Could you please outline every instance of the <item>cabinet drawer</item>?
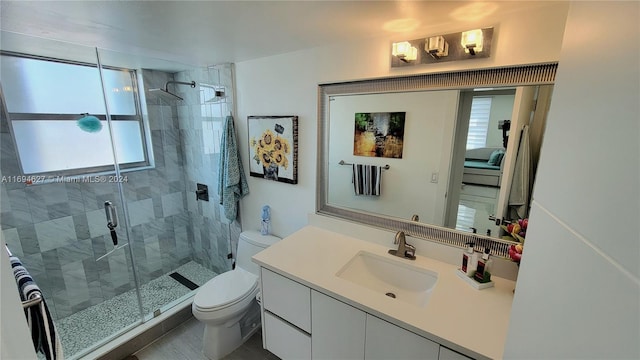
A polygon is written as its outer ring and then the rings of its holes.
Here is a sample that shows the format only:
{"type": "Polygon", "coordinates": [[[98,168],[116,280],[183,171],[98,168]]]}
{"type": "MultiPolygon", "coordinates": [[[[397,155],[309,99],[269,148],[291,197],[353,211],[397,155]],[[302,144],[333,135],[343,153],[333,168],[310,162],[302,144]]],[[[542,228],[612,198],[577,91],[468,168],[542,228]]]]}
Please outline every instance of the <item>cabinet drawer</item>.
{"type": "Polygon", "coordinates": [[[265,309],[307,332],[311,333],[311,325],[310,290],[309,288],[266,269],[262,268],[261,272],[262,284],[262,297],[263,305],[265,309]]]}
{"type": "Polygon", "coordinates": [[[311,337],[307,334],[282,320],[267,312],[264,312],[264,330],[266,349],[282,359],[311,359],[311,337]]]}

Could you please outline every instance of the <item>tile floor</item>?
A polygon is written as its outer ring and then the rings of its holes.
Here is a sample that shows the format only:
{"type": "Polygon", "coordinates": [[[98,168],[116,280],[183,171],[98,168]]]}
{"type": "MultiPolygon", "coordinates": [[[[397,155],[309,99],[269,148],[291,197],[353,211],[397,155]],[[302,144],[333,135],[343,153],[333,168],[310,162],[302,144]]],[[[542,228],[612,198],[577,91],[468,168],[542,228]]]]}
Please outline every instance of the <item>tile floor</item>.
{"type": "MultiPolygon", "coordinates": [[[[132,290],[106,301],[83,310],[66,318],[56,321],[56,327],[62,342],[65,357],[70,358],[78,355],[85,350],[102,341],[108,336],[117,332],[140,320],[136,291],[132,290]]],[[[141,286],[141,294],[145,313],[150,313],[159,308],[178,299],[188,296],[193,291],[166,274],[141,286]]],[[[217,274],[193,261],[174,270],[198,285],[202,285],[217,274]]]]}
{"type": "MultiPolygon", "coordinates": [[[[136,353],[127,360],[208,360],[201,352],[202,342],[202,337],[204,329],[204,324],[193,318],[187,321],[162,337],[136,353]]],[[[222,360],[279,360],[279,358],[262,348],[262,343],[261,332],[259,329],[252,337],[240,347],[222,360]]]]}

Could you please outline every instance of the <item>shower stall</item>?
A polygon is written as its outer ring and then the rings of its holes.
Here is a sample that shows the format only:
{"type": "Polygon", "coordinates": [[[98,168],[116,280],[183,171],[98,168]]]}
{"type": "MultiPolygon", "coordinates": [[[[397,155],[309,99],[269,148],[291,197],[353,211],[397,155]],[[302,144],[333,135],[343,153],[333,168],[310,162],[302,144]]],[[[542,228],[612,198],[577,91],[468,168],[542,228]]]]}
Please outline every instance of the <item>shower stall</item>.
{"type": "Polygon", "coordinates": [[[178,305],[184,307],[197,288],[215,275],[231,269],[232,239],[236,239],[240,231],[238,222],[229,223],[220,212],[217,194],[217,168],[222,122],[233,110],[233,68],[231,64],[199,67],[3,32],[1,54],[0,194],[2,237],[12,253],[19,257],[41,289],[59,333],[66,358],[79,358],[178,305]]]}

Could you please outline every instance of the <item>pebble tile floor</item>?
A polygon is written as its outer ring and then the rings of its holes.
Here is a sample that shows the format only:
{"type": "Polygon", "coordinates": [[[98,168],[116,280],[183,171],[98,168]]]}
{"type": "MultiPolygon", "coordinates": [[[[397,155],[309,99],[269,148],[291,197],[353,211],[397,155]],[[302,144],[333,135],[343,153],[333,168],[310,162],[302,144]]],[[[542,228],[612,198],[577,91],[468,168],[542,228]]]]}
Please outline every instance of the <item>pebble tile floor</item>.
{"type": "MultiPolygon", "coordinates": [[[[136,322],[140,319],[138,303],[135,290],[131,290],[99,304],[78,312],[68,317],[56,321],[56,327],[61,340],[65,358],[71,358],[107,337],[136,322]]],[[[159,308],[190,293],[190,289],[169,276],[168,273],[141,286],[141,292],[144,313],[148,314],[159,308]]],[[[200,286],[216,275],[216,273],[192,261],[185,264],[170,273],[176,272],[200,286]]]]}

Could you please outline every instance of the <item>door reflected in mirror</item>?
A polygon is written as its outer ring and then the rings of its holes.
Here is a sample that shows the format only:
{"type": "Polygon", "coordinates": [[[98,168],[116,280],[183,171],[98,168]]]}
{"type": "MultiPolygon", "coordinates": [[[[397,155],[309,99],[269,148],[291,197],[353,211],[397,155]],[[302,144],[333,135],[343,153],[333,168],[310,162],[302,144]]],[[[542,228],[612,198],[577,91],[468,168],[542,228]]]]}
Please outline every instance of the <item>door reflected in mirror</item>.
{"type": "Polygon", "coordinates": [[[507,150],[511,119],[513,115],[516,88],[499,90],[491,89],[476,89],[468,91],[462,91],[455,134],[455,147],[461,148],[464,143],[464,155],[462,169],[455,168],[454,172],[462,171],[462,179],[458,182],[459,176],[451,177],[456,181],[453,185],[447,206],[457,213],[444,225],[463,231],[479,232],[490,236],[499,233],[499,226],[495,222],[505,163],[508,158],[507,150]]]}

